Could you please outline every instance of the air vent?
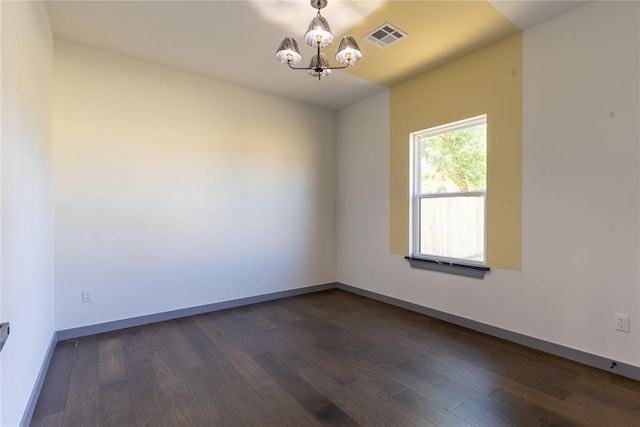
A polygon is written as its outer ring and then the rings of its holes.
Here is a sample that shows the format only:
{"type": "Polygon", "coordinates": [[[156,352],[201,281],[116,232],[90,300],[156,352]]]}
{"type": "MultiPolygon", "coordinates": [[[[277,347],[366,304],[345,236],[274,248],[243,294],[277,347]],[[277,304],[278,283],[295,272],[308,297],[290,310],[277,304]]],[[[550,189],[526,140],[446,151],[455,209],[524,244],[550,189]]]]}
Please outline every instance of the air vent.
{"type": "Polygon", "coordinates": [[[384,49],[401,40],[409,36],[405,33],[387,22],[364,37],[364,40],[379,48],[384,49]]]}

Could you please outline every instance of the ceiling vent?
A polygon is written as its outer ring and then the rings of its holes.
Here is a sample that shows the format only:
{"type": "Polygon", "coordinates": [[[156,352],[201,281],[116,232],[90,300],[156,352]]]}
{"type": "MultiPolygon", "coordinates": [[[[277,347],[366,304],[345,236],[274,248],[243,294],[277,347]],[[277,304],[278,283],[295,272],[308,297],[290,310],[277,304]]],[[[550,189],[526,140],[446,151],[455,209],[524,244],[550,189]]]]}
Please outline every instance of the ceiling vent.
{"type": "Polygon", "coordinates": [[[406,33],[388,23],[386,23],[377,28],[363,38],[366,41],[381,49],[386,48],[408,36],[406,33]]]}

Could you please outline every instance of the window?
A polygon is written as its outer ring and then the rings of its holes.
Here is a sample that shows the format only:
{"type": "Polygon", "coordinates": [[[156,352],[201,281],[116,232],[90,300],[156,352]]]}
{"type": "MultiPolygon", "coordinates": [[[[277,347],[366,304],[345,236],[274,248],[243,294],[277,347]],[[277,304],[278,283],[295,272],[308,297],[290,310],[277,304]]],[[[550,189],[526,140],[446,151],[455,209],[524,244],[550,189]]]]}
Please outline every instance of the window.
{"type": "Polygon", "coordinates": [[[487,123],[486,115],[484,115],[417,132],[411,133],[411,234],[410,239],[411,257],[416,258],[475,266],[485,266],[485,218],[487,123]]]}

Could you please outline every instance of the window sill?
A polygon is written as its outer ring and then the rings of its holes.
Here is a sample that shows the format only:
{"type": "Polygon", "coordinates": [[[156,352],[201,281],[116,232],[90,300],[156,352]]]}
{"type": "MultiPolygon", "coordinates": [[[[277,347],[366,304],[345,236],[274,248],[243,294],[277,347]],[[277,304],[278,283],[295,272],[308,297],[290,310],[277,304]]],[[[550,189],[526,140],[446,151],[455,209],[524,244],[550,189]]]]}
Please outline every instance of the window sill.
{"type": "Polygon", "coordinates": [[[475,278],[482,279],[487,271],[491,271],[489,267],[468,265],[451,262],[440,261],[418,258],[414,258],[406,255],[405,258],[409,263],[409,265],[413,268],[435,271],[445,273],[465,276],[475,278]]]}

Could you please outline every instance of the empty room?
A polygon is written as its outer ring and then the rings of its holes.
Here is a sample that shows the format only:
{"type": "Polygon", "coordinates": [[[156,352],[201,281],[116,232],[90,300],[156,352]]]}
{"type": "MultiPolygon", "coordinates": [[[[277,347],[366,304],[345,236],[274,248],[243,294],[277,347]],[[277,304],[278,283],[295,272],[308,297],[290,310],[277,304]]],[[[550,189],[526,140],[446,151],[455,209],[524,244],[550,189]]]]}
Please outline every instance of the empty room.
{"type": "Polygon", "coordinates": [[[640,422],[640,1],[398,1],[394,0],[74,1],[1,1],[0,302],[0,426],[18,426],[638,426],[640,422]]]}

